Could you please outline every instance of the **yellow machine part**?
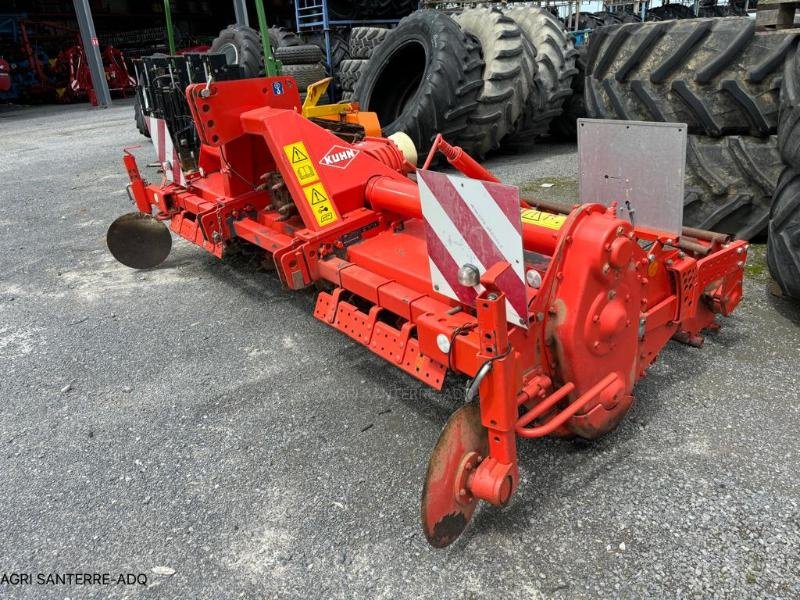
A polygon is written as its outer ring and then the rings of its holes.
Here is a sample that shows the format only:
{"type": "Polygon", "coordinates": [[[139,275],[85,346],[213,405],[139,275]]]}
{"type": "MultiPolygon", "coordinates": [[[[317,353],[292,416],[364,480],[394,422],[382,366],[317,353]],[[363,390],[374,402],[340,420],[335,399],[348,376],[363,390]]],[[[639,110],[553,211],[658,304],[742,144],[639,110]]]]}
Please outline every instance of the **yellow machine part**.
{"type": "Polygon", "coordinates": [[[302,108],[305,118],[317,118],[359,125],[364,128],[366,137],[380,137],[382,133],[380,124],[376,113],[360,111],[357,103],[343,102],[334,104],[322,105],[317,104],[327,90],[332,78],[329,77],[313,84],[308,87],[306,98],[302,108]]]}

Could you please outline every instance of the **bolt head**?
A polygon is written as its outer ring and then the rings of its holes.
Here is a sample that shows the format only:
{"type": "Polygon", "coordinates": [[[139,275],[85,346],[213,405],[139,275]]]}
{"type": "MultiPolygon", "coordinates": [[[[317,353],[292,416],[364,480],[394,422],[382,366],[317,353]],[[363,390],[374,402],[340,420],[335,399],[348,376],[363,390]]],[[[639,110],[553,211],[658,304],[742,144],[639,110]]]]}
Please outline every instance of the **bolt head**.
{"type": "Polygon", "coordinates": [[[540,273],[534,269],[529,269],[526,273],[526,281],[531,288],[538,289],[541,287],[542,281],[542,277],[540,273]]]}
{"type": "Polygon", "coordinates": [[[458,283],[467,287],[474,287],[480,283],[480,272],[476,266],[469,264],[464,264],[459,270],[457,276],[458,283]]]}

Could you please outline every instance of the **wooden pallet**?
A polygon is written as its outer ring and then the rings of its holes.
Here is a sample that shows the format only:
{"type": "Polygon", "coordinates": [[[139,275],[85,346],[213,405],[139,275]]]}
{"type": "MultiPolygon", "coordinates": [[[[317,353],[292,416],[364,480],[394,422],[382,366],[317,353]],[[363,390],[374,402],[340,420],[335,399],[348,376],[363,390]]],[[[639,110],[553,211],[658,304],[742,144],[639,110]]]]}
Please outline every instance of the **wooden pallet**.
{"type": "Polygon", "coordinates": [[[795,12],[800,3],[795,1],[775,0],[759,0],[756,19],[757,27],[769,29],[781,29],[790,28],[794,27],[795,12]]]}

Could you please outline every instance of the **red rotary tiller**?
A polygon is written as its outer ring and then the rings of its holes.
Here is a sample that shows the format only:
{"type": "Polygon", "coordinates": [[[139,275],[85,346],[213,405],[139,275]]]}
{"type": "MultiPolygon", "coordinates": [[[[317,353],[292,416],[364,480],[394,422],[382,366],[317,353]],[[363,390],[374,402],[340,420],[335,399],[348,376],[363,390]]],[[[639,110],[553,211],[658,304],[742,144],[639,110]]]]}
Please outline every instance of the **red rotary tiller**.
{"type": "Polygon", "coordinates": [[[684,229],[682,234],[655,230],[618,216],[617,205],[583,204],[564,215],[520,199],[516,188],[502,185],[471,157],[439,138],[434,146],[465,178],[413,167],[416,159],[405,140],[365,136],[358,122],[371,123],[369,115],[339,104],[336,118],[313,117],[326,111],[303,110],[293,78],[278,77],[190,85],[185,93],[200,143],[198,151],[185,152],[182,143],[160,148],[166,179],[150,185],[142,178],[133,155],[125,153],[131,196],[139,211],[119,218],[109,230],[108,245],[117,260],[136,269],[156,266],[170,253],[171,231],[222,259],[235,241],[259,248],[273,260],[283,283],[294,291],[325,283],[329,291],[319,293],[313,315],[431,387],[441,389],[448,370],[470,377],[466,403],[450,417],[432,454],[422,494],[422,525],[429,543],[446,547],[463,532],[480,499],[503,507],[518,486],[517,440],[552,435],[597,438],[614,428],[633,404],[633,387],[671,338],[699,346],[702,330],[717,328],[716,314],[729,315],[740,301],[747,244],[710,232],[684,229]]]}

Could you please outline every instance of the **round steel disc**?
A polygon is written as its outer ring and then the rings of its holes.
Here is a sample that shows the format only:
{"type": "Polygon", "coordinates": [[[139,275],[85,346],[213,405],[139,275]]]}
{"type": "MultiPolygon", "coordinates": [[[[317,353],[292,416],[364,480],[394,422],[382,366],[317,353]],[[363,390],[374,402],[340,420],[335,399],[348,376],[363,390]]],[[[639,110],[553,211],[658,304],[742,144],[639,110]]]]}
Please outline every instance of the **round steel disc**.
{"type": "Polygon", "coordinates": [[[488,441],[487,432],[481,422],[479,405],[476,400],[463,406],[453,413],[445,426],[431,455],[422,494],[421,509],[422,525],[428,542],[434,547],[441,548],[450,544],[461,534],[471,519],[477,505],[478,500],[470,495],[459,498],[456,484],[463,460],[471,453],[478,453],[482,458],[488,455],[488,441]]]}
{"type": "Polygon", "coordinates": [[[107,234],[107,245],[114,258],[126,266],[136,269],[148,269],[158,266],[166,259],[170,252],[172,243],[171,235],[168,228],[160,221],[147,214],[137,212],[123,215],[115,220],[109,228],[107,234]]]}

